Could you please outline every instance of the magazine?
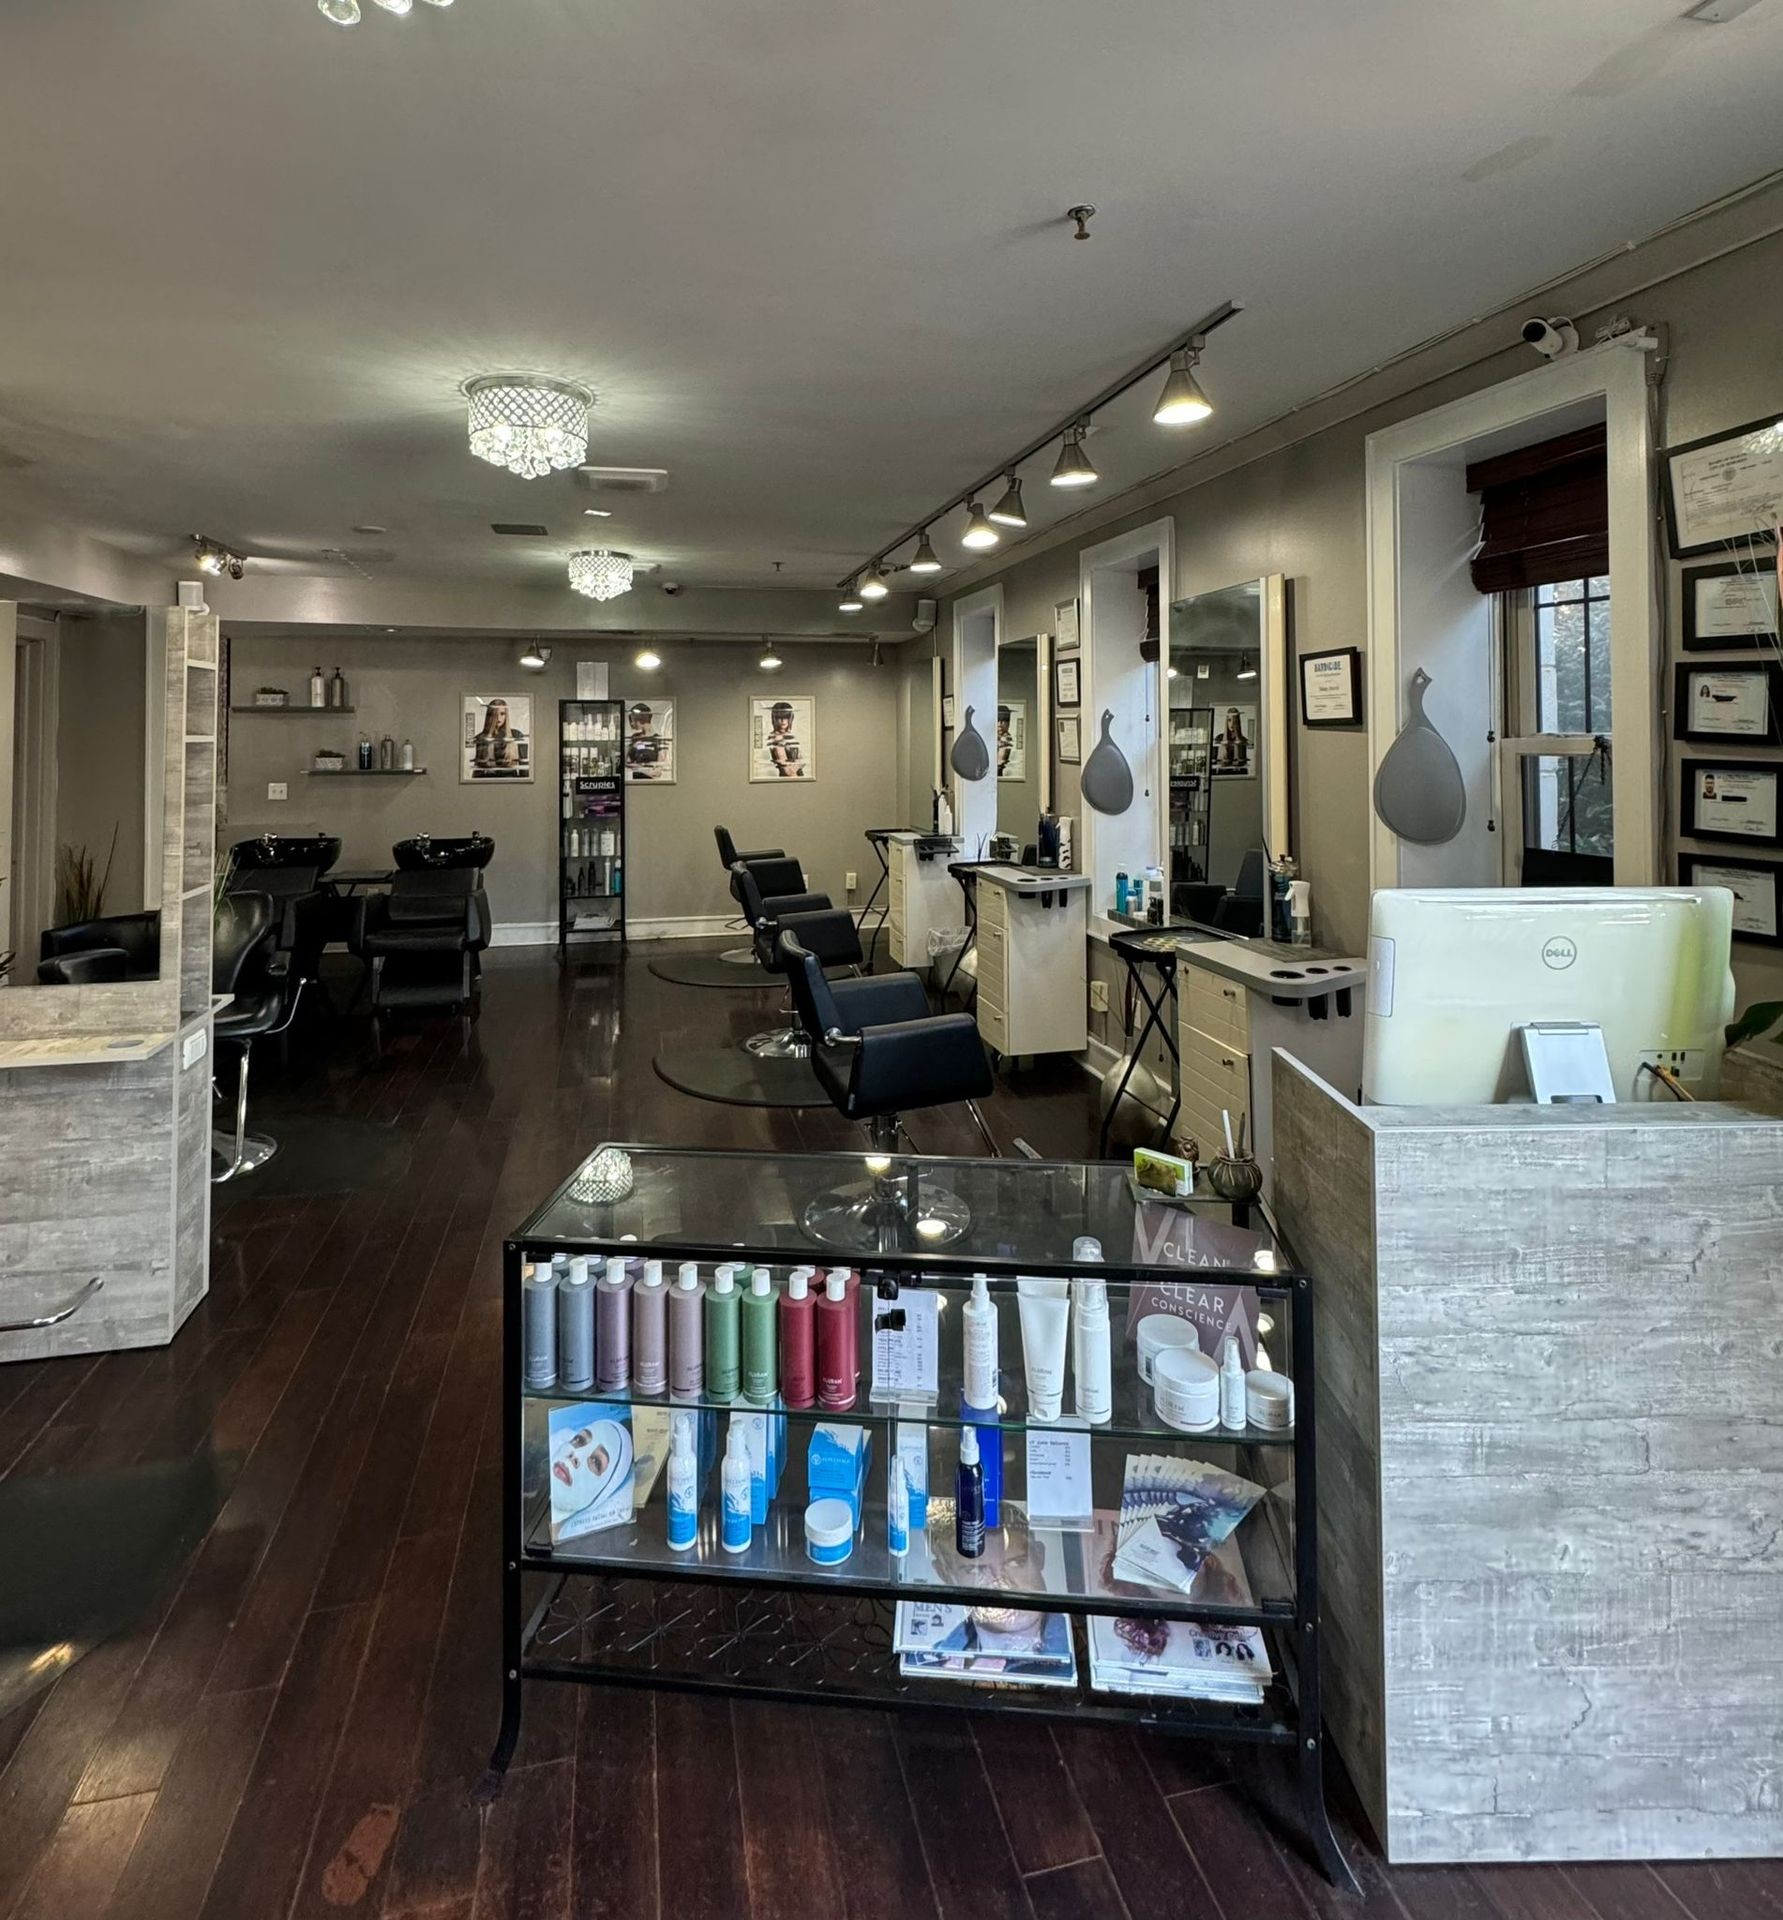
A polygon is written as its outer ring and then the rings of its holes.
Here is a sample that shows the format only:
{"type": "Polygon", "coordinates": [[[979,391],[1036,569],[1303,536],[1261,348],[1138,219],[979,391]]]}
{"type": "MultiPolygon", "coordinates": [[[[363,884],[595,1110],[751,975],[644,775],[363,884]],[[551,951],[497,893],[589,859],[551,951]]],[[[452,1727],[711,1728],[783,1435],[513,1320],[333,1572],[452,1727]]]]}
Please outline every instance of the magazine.
{"type": "Polygon", "coordinates": [[[1188,1594],[1210,1553],[1230,1536],[1265,1490],[1210,1463],[1171,1456],[1137,1454],[1127,1457],[1114,1572],[1123,1581],[1188,1594]]]}
{"type": "Polygon", "coordinates": [[[971,1607],[928,1601],[900,1600],[895,1607],[893,1650],[901,1654],[940,1655],[948,1658],[1011,1657],[1069,1667],[1074,1663],[1069,1618],[1061,1613],[1006,1606],[971,1607]]]}
{"type": "Polygon", "coordinates": [[[1106,1691],[1160,1694],[1251,1704],[1261,1701],[1274,1674],[1261,1628],[1142,1616],[1092,1616],[1088,1622],[1092,1687],[1106,1691]]]}
{"type": "Polygon", "coordinates": [[[899,1656],[899,1670],[902,1677],[968,1680],[976,1684],[1072,1687],[1076,1685],[1077,1671],[1074,1652],[1067,1666],[1052,1662],[995,1656],[952,1657],[939,1654],[909,1653],[899,1656]]]}

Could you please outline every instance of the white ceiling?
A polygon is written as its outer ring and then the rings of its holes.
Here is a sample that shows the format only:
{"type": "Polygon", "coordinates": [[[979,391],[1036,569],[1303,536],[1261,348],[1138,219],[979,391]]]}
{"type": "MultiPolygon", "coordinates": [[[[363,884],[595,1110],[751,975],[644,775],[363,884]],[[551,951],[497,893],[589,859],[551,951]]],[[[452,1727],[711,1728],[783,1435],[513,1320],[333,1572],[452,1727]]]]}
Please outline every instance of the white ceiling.
{"type": "MultiPolygon", "coordinates": [[[[0,500],[73,520],[134,553],[171,557],[191,530],[325,574],[322,549],[373,550],[376,577],[550,584],[570,547],[604,535],[693,585],[828,585],[915,518],[1224,297],[1248,303],[1204,361],[1216,422],[1166,438],[1134,396],[1092,443],[1111,491],[1205,447],[1773,166],[1783,0],[1716,28],[1679,20],[1680,0],[1102,0],[974,8],[952,0],[472,0],[336,29],[306,0],[5,0],[0,42],[0,500]],[[590,459],[670,469],[671,490],[591,522],[569,476],[523,483],[469,458],[456,385],[472,372],[534,366],[584,380],[599,393],[590,459]],[[548,542],[493,537],[492,519],[543,520],[548,542]],[[1084,245],[1058,216],[1085,198],[1102,209],[1084,245]]],[[[1030,468],[1029,511],[1047,508],[1046,459],[1030,468]]]]}

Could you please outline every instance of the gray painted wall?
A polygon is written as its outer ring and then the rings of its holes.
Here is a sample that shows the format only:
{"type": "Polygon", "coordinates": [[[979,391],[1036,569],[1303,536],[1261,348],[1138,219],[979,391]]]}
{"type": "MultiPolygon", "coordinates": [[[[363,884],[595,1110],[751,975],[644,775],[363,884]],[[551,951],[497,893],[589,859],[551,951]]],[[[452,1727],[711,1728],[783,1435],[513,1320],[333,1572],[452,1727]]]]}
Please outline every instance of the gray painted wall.
{"type": "Polygon", "coordinates": [[[319,662],[316,639],[244,637],[233,642],[231,699],[242,704],[259,684],[282,685],[303,702],[311,666],[343,667],[357,712],[344,720],[231,715],[227,838],[246,831],[320,829],[343,836],[342,867],[387,865],[392,841],[421,830],[448,835],[480,828],[498,840],[488,884],[497,923],[555,924],[557,820],[556,701],[574,696],[576,659],[608,659],[613,697],[675,700],[678,784],[633,786],[628,793],[627,894],[634,919],[673,919],[727,914],[731,905],[712,839],[715,823],[728,824],[740,845],[780,845],[803,861],[813,885],[843,900],[845,871],[854,870],[869,890],[877,868],[862,832],[896,815],[899,674],[893,665],[873,669],[864,646],[780,644],[784,669],[760,672],[756,646],[660,641],[664,667],[652,674],[634,667],[635,644],[556,642],[545,671],[531,674],[513,665],[518,643],[401,634],[330,640],[319,662]],[[471,692],[530,692],[541,740],[534,783],[496,789],[459,784],[455,746],[461,695],[471,692]],[[746,751],[747,699],[753,693],[809,694],[816,701],[816,777],[794,785],[749,784],[746,751]],[[333,743],[349,750],[361,732],[413,738],[425,780],[309,779],[304,770],[315,747],[333,743]],[[267,782],[288,781],[290,802],[268,803],[267,782]]]}

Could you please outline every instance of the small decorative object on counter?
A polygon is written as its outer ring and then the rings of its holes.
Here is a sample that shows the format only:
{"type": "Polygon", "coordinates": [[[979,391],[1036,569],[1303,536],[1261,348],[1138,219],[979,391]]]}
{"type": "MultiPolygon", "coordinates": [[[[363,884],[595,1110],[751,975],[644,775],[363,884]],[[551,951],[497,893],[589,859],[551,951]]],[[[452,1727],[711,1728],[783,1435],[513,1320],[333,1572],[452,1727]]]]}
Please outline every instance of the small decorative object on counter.
{"type": "Polygon", "coordinates": [[[254,703],[257,707],[284,708],[290,705],[289,694],[285,689],[273,687],[262,687],[255,690],[254,703]]]}
{"type": "Polygon", "coordinates": [[[315,754],[312,763],[315,771],[326,773],[339,773],[345,769],[345,755],[336,749],[321,749],[315,754]]]}
{"type": "Polygon", "coordinates": [[[1241,1203],[1256,1199],[1261,1192],[1262,1175],[1259,1163],[1249,1153],[1218,1157],[1207,1166],[1209,1185],[1217,1196],[1230,1202],[1241,1203]]]}
{"type": "Polygon", "coordinates": [[[1193,1192],[1195,1168],[1192,1161],[1156,1149],[1135,1148],[1133,1165],[1134,1179],[1139,1186],[1169,1197],[1187,1197],[1193,1192]]]}
{"type": "Polygon", "coordinates": [[[634,1177],[630,1158],[621,1148],[608,1146],[602,1148],[590,1158],[570,1187],[570,1198],[584,1204],[608,1204],[627,1197],[632,1192],[634,1177]]]}

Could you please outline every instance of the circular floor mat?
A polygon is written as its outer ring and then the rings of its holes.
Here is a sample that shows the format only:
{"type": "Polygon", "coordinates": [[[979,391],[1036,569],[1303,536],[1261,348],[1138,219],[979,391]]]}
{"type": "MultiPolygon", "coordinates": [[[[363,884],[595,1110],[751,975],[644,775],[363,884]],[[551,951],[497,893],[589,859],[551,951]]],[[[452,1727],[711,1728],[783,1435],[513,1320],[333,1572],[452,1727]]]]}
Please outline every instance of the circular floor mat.
{"type": "Polygon", "coordinates": [[[704,951],[685,953],[668,953],[651,958],[647,963],[650,974],[668,983],[690,987],[726,990],[761,990],[782,985],[780,979],[753,963],[746,966],[725,960],[720,952],[704,951]]]}
{"type": "Polygon", "coordinates": [[[673,1035],[655,1056],[655,1072],[668,1086],[698,1099],[733,1105],[774,1108],[824,1107],[830,1103],[807,1060],[781,1060],[751,1055],[738,1046],[681,1045],[673,1035]]]}

